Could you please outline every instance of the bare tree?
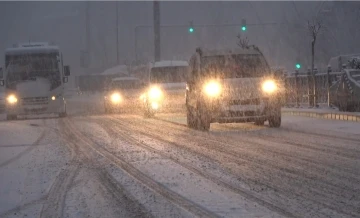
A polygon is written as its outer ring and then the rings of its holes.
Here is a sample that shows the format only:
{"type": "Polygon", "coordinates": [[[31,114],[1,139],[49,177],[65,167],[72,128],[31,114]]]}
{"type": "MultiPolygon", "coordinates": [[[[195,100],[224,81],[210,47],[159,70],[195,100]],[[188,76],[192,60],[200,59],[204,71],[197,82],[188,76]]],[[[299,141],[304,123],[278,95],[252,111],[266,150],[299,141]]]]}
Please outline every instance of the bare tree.
{"type": "Polygon", "coordinates": [[[313,102],[314,106],[317,106],[317,99],[316,97],[317,93],[316,88],[316,84],[314,68],[315,50],[315,46],[318,35],[319,34],[322,27],[322,22],[316,19],[311,22],[312,21],[308,21],[308,29],[311,39],[311,71],[313,83],[313,102]]]}
{"type": "Polygon", "coordinates": [[[244,39],[241,35],[242,34],[238,34],[237,36],[238,40],[237,44],[239,45],[237,46],[241,46],[239,47],[246,49],[244,48],[249,48],[249,40],[246,36],[244,39]]]}

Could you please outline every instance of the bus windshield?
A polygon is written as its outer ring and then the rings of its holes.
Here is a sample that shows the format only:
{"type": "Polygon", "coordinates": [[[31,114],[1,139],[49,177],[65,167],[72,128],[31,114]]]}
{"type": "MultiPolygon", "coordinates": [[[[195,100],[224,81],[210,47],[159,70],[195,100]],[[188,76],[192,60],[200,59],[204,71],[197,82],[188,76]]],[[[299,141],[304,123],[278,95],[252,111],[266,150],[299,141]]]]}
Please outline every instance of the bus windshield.
{"type": "Polygon", "coordinates": [[[6,75],[7,84],[8,88],[14,88],[17,82],[20,82],[28,80],[33,80],[37,77],[48,78],[51,84],[51,90],[61,85],[61,75],[60,75],[58,59],[59,55],[57,52],[52,54],[37,54],[15,55],[7,55],[5,59],[7,76],[6,75]]]}
{"type": "Polygon", "coordinates": [[[242,54],[240,55],[216,56],[206,56],[202,58],[202,64],[203,72],[204,76],[208,76],[211,74],[216,77],[225,78],[236,78],[257,77],[261,77],[267,75],[270,71],[269,67],[266,62],[264,58],[260,55],[247,55],[242,54]]]}
{"type": "Polygon", "coordinates": [[[187,66],[173,66],[169,67],[155,67],[151,69],[150,77],[150,81],[153,83],[181,83],[186,81],[185,77],[186,75],[187,70],[187,66]]]}

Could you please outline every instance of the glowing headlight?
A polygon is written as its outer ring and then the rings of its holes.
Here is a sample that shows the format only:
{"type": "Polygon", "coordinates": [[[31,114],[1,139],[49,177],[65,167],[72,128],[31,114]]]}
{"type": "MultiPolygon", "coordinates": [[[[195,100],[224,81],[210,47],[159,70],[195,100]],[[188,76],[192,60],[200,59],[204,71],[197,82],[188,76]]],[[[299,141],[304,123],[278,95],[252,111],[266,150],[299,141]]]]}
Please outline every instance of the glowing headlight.
{"type": "Polygon", "coordinates": [[[9,95],[7,98],[8,103],[13,104],[17,103],[18,100],[15,95],[9,95]]]}
{"type": "Polygon", "coordinates": [[[157,110],[159,108],[159,104],[156,102],[152,102],[151,104],[151,108],[155,110],[157,110]]]}
{"type": "Polygon", "coordinates": [[[278,88],[276,84],[273,80],[268,80],[264,82],[262,86],[262,89],[264,92],[271,93],[275,92],[277,89],[278,88]]]}
{"type": "Polygon", "coordinates": [[[52,96],[51,99],[54,100],[57,98],[54,96],[52,96]]]}
{"type": "Polygon", "coordinates": [[[162,92],[159,88],[155,87],[154,87],[150,89],[148,95],[149,93],[149,97],[152,99],[160,99],[162,96],[162,92]]]}
{"type": "Polygon", "coordinates": [[[210,96],[212,97],[216,97],[220,95],[221,91],[221,87],[219,83],[214,81],[207,83],[204,88],[205,93],[210,96]]]}
{"type": "Polygon", "coordinates": [[[119,103],[121,101],[121,97],[119,93],[113,93],[111,96],[111,101],[114,103],[119,103]]]}

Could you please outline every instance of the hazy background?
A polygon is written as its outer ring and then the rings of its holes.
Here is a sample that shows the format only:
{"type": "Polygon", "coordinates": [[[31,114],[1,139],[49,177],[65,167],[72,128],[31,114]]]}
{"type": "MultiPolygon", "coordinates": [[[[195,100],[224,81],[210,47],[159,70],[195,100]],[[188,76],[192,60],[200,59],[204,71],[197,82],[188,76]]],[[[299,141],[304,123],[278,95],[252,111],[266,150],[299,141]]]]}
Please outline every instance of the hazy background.
{"type": "MultiPolygon", "coordinates": [[[[58,44],[63,53],[65,62],[71,66],[73,75],[95,73],[116,65],[116,4],[119,11],[119,42],[120,64],[133,64],[135,59],[135,48],[140,62],[153,61],[153,33],[152,28],[139,28],[137,36],[137,48],[134,47],[134,28],[138,25],[153,25],[153,1],[145,2],[0,2],[0,66],[4,65],[4,50],[16,42],[37,41],[49,41],[58,44]],[[80,66],[80,52],[87,49],[85,39],[86,7],[89,6],[90,43],[91,65],[86,69],[80,66]]],[[[248,24],[255,23],[270,22],[287,23],[286,25],[272,26],[249,26],[245,35],[249,38],[250,42],[259,46],[267,57],[272,66],[283,66],[292,71],[296,59],[300,59],[306,69],[310,64],[310,39],[307,27],[307,21],[312,20],[317,16],[323,23],[324,27],[316,45],[316,66],[321,67],[326,66],[330,57],[345,53],[356,53],[360,51],[360,2],[300,2],[296,1],[282,2],[161,2],[161,25],[182,24],[188,24],[191,20],[196,24],[208,24],[241,23],[241,18],[246,18],[248,24]]],[[[240,27],[224,27],[196,28],[194,34],[189,34],[187,28],[161,28],[161,59],[180,59],[189,60],[190,55],[195,51],[195,47],[200,46],[212,48],[231,47],[237,46],[237,35],[241,32],[240,27]]]]}

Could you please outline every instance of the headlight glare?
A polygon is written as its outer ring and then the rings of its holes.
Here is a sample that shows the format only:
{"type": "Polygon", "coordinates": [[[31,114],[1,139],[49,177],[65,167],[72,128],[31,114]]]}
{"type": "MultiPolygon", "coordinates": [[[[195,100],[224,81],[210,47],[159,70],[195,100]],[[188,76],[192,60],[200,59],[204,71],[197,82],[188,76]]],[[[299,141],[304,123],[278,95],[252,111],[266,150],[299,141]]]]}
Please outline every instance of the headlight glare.
{"type": "Polygon", "coordinates": [[[269,80],[265,81],[262,85],[262,90],[267,93],[271,93],[275,92],[278,88],[276,83],[272,80],[269,80]]]}
{"type": "Polygon", "coordinates": [[[207,95],[211,97],[216,97],[220,95],[221,91],[221,87],[219,83],[215,81],[212,81],[208,83],[204,86],[204,90],[207,95]]]}
{"type": "Polygon", "coordinates": [[[113,103],[117,103],[121,102],[122,99],[119,93],[113,93],[111,96],[111,100],[113,103]]]}
{"type": "Polygon", "coordinates": [[[18,100],[15,95],[9,95],[7,98],[8,103],[13,104],[17,103],[18,100]]]}
{"type": "Polygon", "coordinates": [[[158,87],[154,87],[150,89],[148,95],[149,93],[149,97],[152,99],[156,99],[156,100],[161,98],[162,96],[162,92],[158,87]]]}
{"type": "Polygon", "coordinates": [[[54,96],[51,97],[52,100],[56,100],[56,97],[54,96]]]}
{"type": "Polygon", "coordinates": [[[155,110],[157,110],[159,108],[159,104],[156,102],[152,102],[151,104],[151,108],[155,110]]]}

